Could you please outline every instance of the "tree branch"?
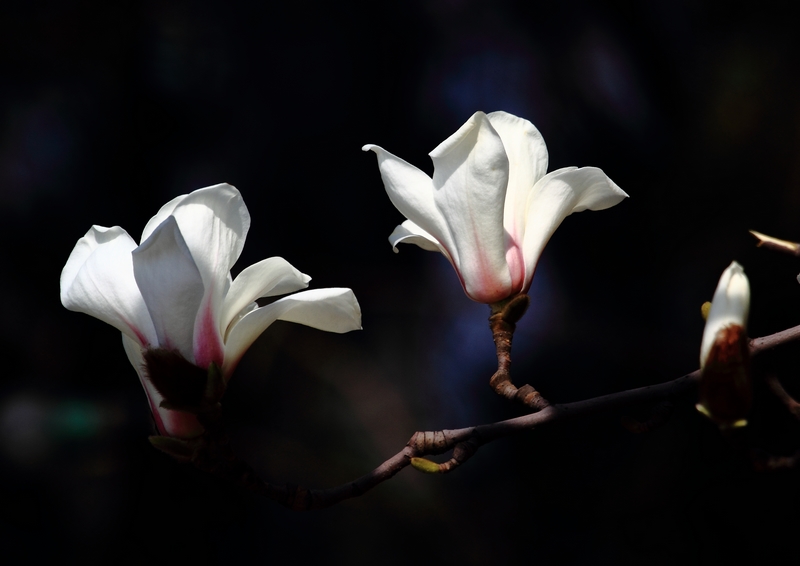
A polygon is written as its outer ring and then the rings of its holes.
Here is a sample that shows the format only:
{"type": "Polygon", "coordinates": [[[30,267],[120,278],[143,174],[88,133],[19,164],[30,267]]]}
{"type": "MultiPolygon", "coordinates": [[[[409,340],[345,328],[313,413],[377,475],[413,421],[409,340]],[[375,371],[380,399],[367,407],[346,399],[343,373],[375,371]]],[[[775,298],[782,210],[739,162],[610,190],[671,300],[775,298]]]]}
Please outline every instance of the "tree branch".
{"type": "MultiPolygon", "coordinates": [[[[359,496],[394,476],[404,468],[411,465],[421,471],[439,473],[450,471],[475,453],[481,445],[512,434],[598,413],[610,411],[637,404],[672,399],[693,390],[699,382],[700,370],[695,371],[669,382],[618,392],[576,402],[547,406],[537,412],[498,422],[458,429],[432,432],[416,432],[402,450],[365,475],[351,482],[330,489],[310,490],[295,486],[274,486],[258,479],[248,465],[235,457],[226,442],[216,448],[209,449],[209,453],[192,461],[197,467],[231,481],[295,510],[308,510],[328,507],[347,499],[359,496]],[[443,465],[426,460],[424,456],[440,454],[454,449],[453,459],[443,465]]],[[[771,335],[751,340],[749,347],[752,356],[800,338],[800,325],[771,335]]]]}
{"type": "Polygon", "coordinates": [[[748,231],[757,239],[757,247],[761,247],[800,257],[800,245],[794,242],[783,240],[769,236],[753,230],[748,231]]]}
{"type": "Polygon", "coordinates": [[[769,375],[764,378],[767,385],[773,393],[784,405],[791,414],[796,418],[800,419],[800,405],[785,389],[778,379],[778,378],[773,375],[769,375]]]}

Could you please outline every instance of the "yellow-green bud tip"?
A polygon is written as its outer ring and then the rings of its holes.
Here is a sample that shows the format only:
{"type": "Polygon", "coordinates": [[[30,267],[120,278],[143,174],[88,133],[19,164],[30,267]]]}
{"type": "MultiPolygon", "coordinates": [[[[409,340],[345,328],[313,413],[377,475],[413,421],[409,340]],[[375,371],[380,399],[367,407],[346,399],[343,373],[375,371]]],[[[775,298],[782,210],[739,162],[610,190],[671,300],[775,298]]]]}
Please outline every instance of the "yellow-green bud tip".
{"type": "Polygon", "coordinates": [[[712,303],[709,301],[705,301],[701,306],[701,313],[703,320],[707,320],[709,312],[710,312],[711,306],[712,303]]]}
{"type": "Polygon", "coordinates": [[[420,471],[426,473],[440,473],[439,464],[430,460],[424,458],[416,457],[411,457],[411,466],[420,471]]]}

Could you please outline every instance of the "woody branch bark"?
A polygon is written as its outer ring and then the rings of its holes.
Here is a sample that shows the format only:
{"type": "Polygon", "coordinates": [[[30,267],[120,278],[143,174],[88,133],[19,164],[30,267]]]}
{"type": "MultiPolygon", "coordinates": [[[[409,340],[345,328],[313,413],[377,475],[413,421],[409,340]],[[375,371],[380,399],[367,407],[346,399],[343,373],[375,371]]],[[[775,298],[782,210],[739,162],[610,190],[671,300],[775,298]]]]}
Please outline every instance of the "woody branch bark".
{"type": "Polygon", "coordinates": [[[800,244],[793,242],[772,237],[750,229],[750,233],[757,239],[757,246],[796,256],[800,256],[800,244]]]}
{"type": "MultiPolygon", "coordinates": [[[[751,450],[749,456],[755,468],[760,471],[771,471],[795,468],[800,462],[800,451],[796,451],[794,454],[781,456],[769,454],[761,450],[751,450]]],[[[775,375],[766,375],[764,380],[769,389],[776,397],[796,419],[800,419],[800,404],[788,393],[775,375]]]]}
{"type": "MultiPolygon", "coordinates": [[[[700,377],[700,369],[668,382],[619,392],[571,403],[548,406],[537,412],[504,421],[458,429],[432,432],[416,432],[403,449],[367,474],[350,482],[333,488],[316,490],[292,485],[276,486],[260,480],[248,465],[237,458],[230,449],[225,436],[210,423],[202,423],[213,431],[209,436],[207,447],[190,456],[191,461],[197,467],[271,499],[294,510],[308,510],[324,508],[361,495],[394,476],[409,465],[426,472],[446,472],[452,470],[474,454],[482,444],[520,432],[527,431],[594,414],[616,410],[638,404],[676,398],[695,389],[700,377]],[[443,453],[453,450],[453,457],[442,465],[432,462],[423,457],[443,453]]],[[[800,325],[774,334],[751,340],[748,345],[751,356],[800,338],[800,325]]],[[[783,467],[786,462],[772,463],[772,467],[783,467]]]]}
{"type": "Polygon", "coordinates": [[[530,385],[526,384],[518,389],[511,380],[510,372],[512,339],[517,323],[525,313],[530,303],[529,297],[524,294],[519,294],[507,301],[493,305],[489,322],[496,348],[498,363],[498,369],[490,380],[490,385],[496,393],[510,400],[517,400],[534,411],[539,411],[549,406],[549,402],[536,390],[530,385]]]}
{"type": "Polygon", "coordinates": [[[800,405],[785,389],[776,376],[772,375],[765,376],[765,382],[773,393],[784,405],[790,413],[794,415],[794,417],[800,419],[800,405]]]}

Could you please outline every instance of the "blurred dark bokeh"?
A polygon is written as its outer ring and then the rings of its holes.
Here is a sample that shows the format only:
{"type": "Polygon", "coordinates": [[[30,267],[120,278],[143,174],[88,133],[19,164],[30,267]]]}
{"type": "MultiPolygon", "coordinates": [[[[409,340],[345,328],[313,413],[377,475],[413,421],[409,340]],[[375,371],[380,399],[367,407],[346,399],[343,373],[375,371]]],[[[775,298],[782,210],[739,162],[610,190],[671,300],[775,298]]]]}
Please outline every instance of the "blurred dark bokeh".
{"type": "MultiPolygon", "coordinates": [[[[321,512],[300,515],[222,485],[155,452],[146,441],[152,429],[144,394],[121,349],[119,333],[96,320],[60,307],[58,277],[74,243],[92,224],[124,226],[134,237],[167,199],[224,180],[241,189],[254,221],[238,268],[277,254],[313,277],[312,287],[350,286],[361,301],[364,331],[340,336],[282,323],[272,326],[247,354],[223,400],[235,449],[270,480],[324,488],[358,477],[401,448],[415,430],[451,428],[516,416],[520,410],[495,397],[486,384],[494,368],[486,307],[467,300],[445,258],[408,246],[393,255],[385,238],[402,218],[385,196],[373,154],[360,153],[363,143],[376,143],[431,173],[428,153],[477,110],[505,110],[533,120],[549,145],[550,167],[598,165],[632,197],[612,210],[569,217],[544,252],[531,293],[534,302],[515,339],[514,374],[560,403],[676,378],[696,368],[703,323],[698,310],[731,260],[742,262],[752,284],[751,336],[763,335],[800,323],[799,261],[755,248],[748,228],[800,241],[800,35],[784,3],[658,1],[640,2],[431,0],[402,2],[166,2],[7,2],[0,14],[0,225],[6,268],[0,286],[2,372],[0,376],[0,536],[4,564],[312,563],[401,564],[423,559],[442,564],[697,564],[774,563],[797,539],[798,471],[759,473],[685,399],[666,426],[640,437],[626,432],[613,414],[495,442],[451,476],[430,477],[408,470],[361,498],[321,512]]],[[[759,386],[748,442],[778,455],[797,449],[798,428],[759,386]]],[[[756,364],[757,375],[774,372],[796,387],[799,349],[788,347],[756,364]]]]}

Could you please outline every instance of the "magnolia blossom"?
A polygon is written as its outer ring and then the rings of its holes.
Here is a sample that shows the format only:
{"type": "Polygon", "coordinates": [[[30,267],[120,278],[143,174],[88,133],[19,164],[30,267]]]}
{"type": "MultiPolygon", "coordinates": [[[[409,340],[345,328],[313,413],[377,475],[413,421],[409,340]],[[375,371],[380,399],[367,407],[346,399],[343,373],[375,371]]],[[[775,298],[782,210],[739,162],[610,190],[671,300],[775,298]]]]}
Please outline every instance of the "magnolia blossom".
{"type": "Polygon", "coordinates": [[[529,290],[537,262],[548,240],[567,215],[584,210],[602,210],[618,204],[627,195],[597,167],[568,167],[547,173],[548,153],[542,136],[530,122],[504,112],[477,112],[459,129],[429,154],[434,164],[434,178],[376,145],[366,145],[361,149],[375,151],[385,187],[391,201],[407,219],[388,237],[394,249],[399,242],[416,244],[424,249],[443,253],[453,265],[468,296],[478,302],[491,304],[529,290]]]}
{"type": "Polygon", "coordinates": [[[701,344],[700,357],[701,374],[698,410],[722,426],[742,426],[746,424],[745,418],[749,412],[752,400],[749,372],[749,354],[746,330],[750,299],[749,282],[741,266],[735,261],[722,274],[717,287],[708,314],[701,344]]]}
{"type": "Polygon", "coordinates": [[[164,435],[187,438],[201,434],[203,429],[193,414],[161,407],[163,397],[149,379],[145,359],[147,351],[166,350],[174,352],[198,368],[206,369],[214,362],[227,380],[246,350],[263,331],[276,320],[292,321],[323,330],[341,333],[360,328],[360,308],[351,290],[339,288],[310,290],[279,299],[259,308],[255,299],[291,293],[307,287],[310,279],[279,257],[269,258],[249,266],[233,280],[229,271],[240,255],[250,224],[250,216],[239,191],[231,185],[219,184],[177,197],[164,205],[145,227],[139,245],[122,228],[94,226],[76,244],[61,274],[61,302],[68,309],[89,314],[113,326],[122,332],[124,348],[144,387],[159,431],[164,435]]]}

